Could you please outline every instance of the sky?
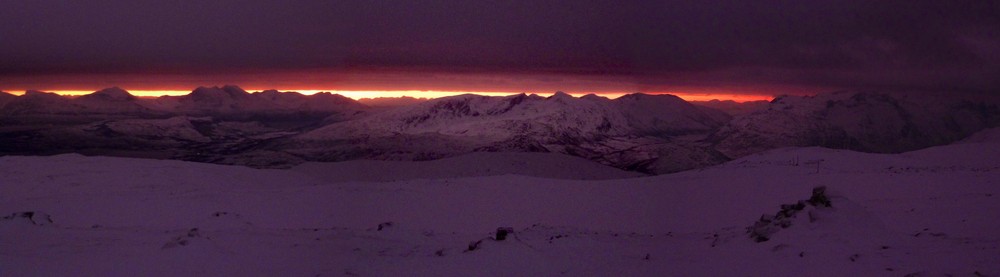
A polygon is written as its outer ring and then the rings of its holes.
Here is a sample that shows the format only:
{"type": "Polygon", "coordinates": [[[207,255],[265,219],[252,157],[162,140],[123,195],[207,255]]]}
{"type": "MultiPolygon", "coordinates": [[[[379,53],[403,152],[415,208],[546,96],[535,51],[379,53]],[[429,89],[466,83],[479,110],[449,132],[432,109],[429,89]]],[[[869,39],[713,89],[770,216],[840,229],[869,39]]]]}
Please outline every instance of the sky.
{"type": "Polygon", "coordinates": [[[702,95],[746,95],[811,94],[844,89],[869,89],[942,93],[998,93],[1000,86],[1000,4],[996,1],[828,1],[671,1],[475,1],[453,0],[419,1],[242,1],[238,0],[182,1],[112,0],[98,1],[40,0],[27,1],[3,0],[0,9],[0,90],[92,91],[116,85],[132,91],[189,91],[198,86],[234,84],[249,90],[272,89],[310,91],[441,91],[619,93],[639,92],[702,95]]]}

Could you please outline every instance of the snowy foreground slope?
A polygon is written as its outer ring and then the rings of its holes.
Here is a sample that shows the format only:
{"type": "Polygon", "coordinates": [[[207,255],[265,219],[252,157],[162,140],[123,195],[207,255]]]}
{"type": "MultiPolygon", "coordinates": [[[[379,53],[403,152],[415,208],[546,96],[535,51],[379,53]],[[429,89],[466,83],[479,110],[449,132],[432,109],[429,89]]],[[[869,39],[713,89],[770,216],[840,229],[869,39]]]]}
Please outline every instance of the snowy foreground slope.
{"type": "Polygon", "coordinates": [[[63,155],[48,157],[0,157],[0,276],[655,276],[936,276],[1000,276],[1000,163],[1000,145],[994,132],[960,143],[901,154],[869,154],[819,148],[784,148],[700,170],[651,177],[590,181],[539,178],[513,175],[401,180],[393,182],[335,182],[294,170],[266,170],[185,162],[63,155]],[[746,230],[765,214],[774,215],[781,205],[807,199],[816,186],[827,186],[832,207],[805,205],[783,227],[770,230],[767,242],[753,242],[746,230]],[[501,226],[514,228],[514,235],[503,242],[487,239],[501,226]]]}
{"type": "Polygon", "coordinates": [[[376,181],[380,182],[415,179],[434,179],[501,175],[510,174],[546,178],[581,180],[620,179],[647,175],[606,166],[578,157],[549,153],[482,152],[477,152],[456,157],[417,162],[407,161],[357,160],[331,163],[322,163],[310,162],[299,165],[291,169],[323,180],[336,182],[353,181],[376,181]]]}

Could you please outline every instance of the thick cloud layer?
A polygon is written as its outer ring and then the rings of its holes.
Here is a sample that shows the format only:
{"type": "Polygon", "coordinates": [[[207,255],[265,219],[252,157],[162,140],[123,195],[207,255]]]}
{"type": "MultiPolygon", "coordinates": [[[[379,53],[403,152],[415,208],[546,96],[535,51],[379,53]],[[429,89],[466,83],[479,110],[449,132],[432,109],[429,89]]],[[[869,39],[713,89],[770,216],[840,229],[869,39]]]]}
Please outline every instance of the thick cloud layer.
{"type": "Polygon", "coordinates": [[[496,74],[552,74],[624,77],[642,87],[737,85],[793,85],[823,87],[995,91],[1000,84],[1000,38],[1000,4],[995,1],[569,1],[324,1],[137,1],[133,0],[81,1],[0,1],[0,83],[3,77],[66,74],[139,73],[162,74],[187,73],[241,73],[314,70],[338,71],[367,70],[379,71],[496,74]]]}

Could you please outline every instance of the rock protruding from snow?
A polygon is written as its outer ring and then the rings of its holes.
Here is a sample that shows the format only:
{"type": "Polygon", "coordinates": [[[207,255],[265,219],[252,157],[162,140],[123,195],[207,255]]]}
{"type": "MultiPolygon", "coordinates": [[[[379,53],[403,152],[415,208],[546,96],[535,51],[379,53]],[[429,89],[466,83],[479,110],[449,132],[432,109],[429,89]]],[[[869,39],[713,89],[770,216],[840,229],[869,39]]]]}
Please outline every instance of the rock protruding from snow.
{"type": "Polygon", "coordinates": [[[757,222],[746,228],[746,233],[750,239],[756,242],[775,241],[776,244],[798,244],[804,241],[827,240],[845,240],[842,242],[858,245],[871,245],[876,243],[887,234],[887,229],[882,220],[875,216],[864,206],[836,192],[821,186],[813,189],[809,199],[799,201],[795,203],[782,205],[776,214],[772,215],[764,214],[757,222]]]}
{"type": "MultiPolygon", "coordinates": [[[[832,206],[830,199],[826,194],[826,187],[817,187],[812,190],[812,195],[809,199],[799,201],[794,204],[783,204],[775,215],[762,215],[760,219],[751,226],[747,228],[747,232],[750,238],[757,242],[762,242],[770,240],[771,236],[781,230],[791,227],[793,223],[792,220],[801,212],[810,213],[810,209],[821,209],[828,208],[832,206]]],[[[810,214],[810,222],[816,221],[810,214]]]]}
{"type": "Polygon", "coordinates": [[[183,247],[189,245],[193,240],[201,238],[200,232],[198,228],[191,228],[185,234],[177,236],[172,239],[166,243],[161,247],[161,250],[171,249],[169,248],[183,247]]]}
{"type": "Polygon", "coordinates": [[[28,223],[39,226],[50,225],[54,223],[50,215],[46,213],[33,211],[23,212],[13,213],[7,216],[0,217],[0,222],[19,222],[17,221],[28,223]]]}

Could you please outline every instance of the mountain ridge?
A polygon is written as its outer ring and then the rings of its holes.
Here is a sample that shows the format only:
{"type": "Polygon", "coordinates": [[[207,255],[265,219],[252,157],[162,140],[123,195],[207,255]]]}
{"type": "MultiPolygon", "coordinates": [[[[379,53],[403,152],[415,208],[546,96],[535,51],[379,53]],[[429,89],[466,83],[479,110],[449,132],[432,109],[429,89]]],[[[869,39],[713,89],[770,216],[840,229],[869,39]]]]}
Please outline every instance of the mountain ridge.
{"type": "MultiPolygon", "coordinates": [[[[898,94],[876,91],[844,91],[812,96],[780,96],[760,107],[753,103],[755,111],[735,115],[670,95],[630,94],[614,99],[591,94],[580,97],[558,92],[548,97],[531,94],[488,96],[469,94],[431,99],[405,106],[373,108],[346,97],[330,93],[304,94],[271,90],[249,93],[235,85],[200,87],[184,96],[136,97],[117,86],[74,98],[32,90],[20,96],[0,94],[0,118],[5,128],[0,131],[0,154],[60,153],[73,152],[100,153],[156,153],[156,157],[260,167],[288,167],[307,161],[332,162],[359,159],[396,160],[431,160],[479,152],[548,152],[572,155],[619,168],[650,174],[668,173],[709,166],[775,148],[816,146],[879,153],[898,153],[957,141],[985,128],[1000,126],[1000,102],[994,97],[967,98],[898,94]]],[[[735,104],[719,101],[718,106],[735,104]]]]}
{"type": "Polygon", "coordinates": [[[42,114],[119,114],[123,113],[162,117],[166,115],[219,116],[249,116],[253,114],[285,113],[350,114],[368,109],[368,107],[349,98],[332,93],[319,93],[312,95],[305,95],[295,92],[280,92],[272,90],[250,93],[235,85],[227,85],[220,87],[198,87],[188,94],[180,96],[161,96],[153,98],[137,97],[118,87],[111,87],[76,97],[64,96],[53,93],[31,90],[20,96],[0,96],[0,113],[21,115],[42,114]]]}
{"type": "MultiPolygon", "coordinates": [[[[646,168],[641,164],[653,164],[646,158],[638,158],[634,155],[619,156],[621,151],[632,151],[644,147],[661,148],[674,138],[674,144],[684,144],[684,148],[697,152],[710,151],[698,147],[696,140],[687,141],[681,137],[709,134],[730,118],[725,113],[698,108],[673,95],[632,94],[615,100],[595,96],[578,98],[559,92],[549,97],[523,94],[495,97],[468,94],[434,99],[414,105],[391,110],[355,120],[336,123],[294,137],[303,145],[327,145],[340,141],[352,141],[362,149],[351,148],[337,151],[354,152],[338,154],[326,161],[335,161],[340,157],[373,155],[378,158],[392,159],[416,156],[445,157],[469,151],[555,152],[585,157],[621,168],[629,168],[650,172],[660,171],[646,168]],[[443,150],[434,148],[442,141],[450,141],[453,149],[443,150]],[[406,146],[396,146],[386,141],[409,141],[406,146]],[[384,144],[397,149],[384,149],[384,144]]],[[[324,146],[317,147],[302,155],[313,156],[309,152],[323,151],[324,146]]],[[[685,169],[700,165],[700,161],[681,167],[685,169]]],[[[299,143],[290,143],[292,149],[299,143]]]]}

